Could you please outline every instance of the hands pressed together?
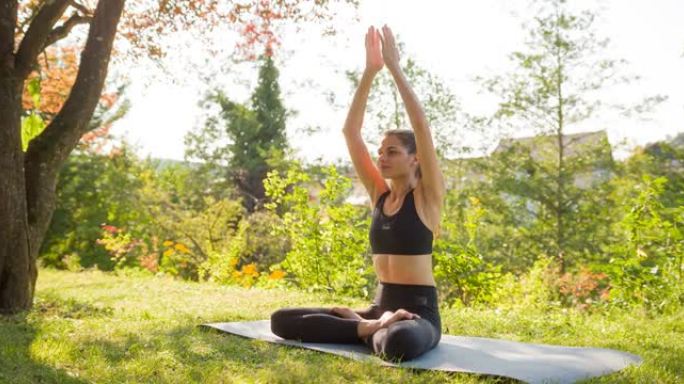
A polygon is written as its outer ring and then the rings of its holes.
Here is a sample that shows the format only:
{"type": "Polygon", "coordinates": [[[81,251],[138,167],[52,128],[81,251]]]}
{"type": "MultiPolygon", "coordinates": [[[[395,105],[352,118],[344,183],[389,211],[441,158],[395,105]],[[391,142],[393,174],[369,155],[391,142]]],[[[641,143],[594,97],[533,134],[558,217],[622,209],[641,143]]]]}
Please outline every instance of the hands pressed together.
{"type": "Polygon", "coordinates": [[[382,34],[373,26],[369,27],[368,31],[365,38],[366,52],[366,70],[375,73],[379,72],[385,64],[390,71],[399,69],[399,52],[394,37],[390,28],[386,24],[382,29],[382,34]]]}

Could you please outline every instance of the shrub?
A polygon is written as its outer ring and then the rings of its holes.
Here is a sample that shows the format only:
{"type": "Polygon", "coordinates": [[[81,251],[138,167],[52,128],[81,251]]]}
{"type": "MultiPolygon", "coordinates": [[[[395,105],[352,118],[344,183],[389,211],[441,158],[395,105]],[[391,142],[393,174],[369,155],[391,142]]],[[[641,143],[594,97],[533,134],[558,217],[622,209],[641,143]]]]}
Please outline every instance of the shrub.
{"type": "Polygon", "coordinates": [[[594,308],[598,304],[603,304],[608,301],[610,287],[607,274],[600,272],[596,273],[584,266],[575,274],[568,272],[562,275],[558,282],[558,289],[561,296],[562,304],[582,310],[588,310],[594,308]]]}
{"type": "Polygon", "coordinates": [[[560,300],[558,288],[559,267],[556,261],[551,257],[544,255],[540,255],[527,272],[518,276],[508,272],[501,280],[501,282],[493,294],[493,298],[492,302],[498,306],[508,308],[522,308],[541,311],[560,306],[560,300]]]}
{"type": "Polygon", "coordinates": [[[621,307],[642,306],[647,309],[661,312],[673,310],[684,304],[684,297],[682,287],[682,271],[684,210],[680,207],[667,210],[658,199],[667,181],[664,177],[653,178],[645,174],[640,183],[635,186],[636,195],[628,199],[624,206],[629,210],[624,213],[623,219],[617,224],[617,231],[623,241],[618,241],[607,249],[611,257],[607,272],[611,278],[612,288],[610,292],[610,299],[613,304],[621,307]],[[672,217],[672,221],[665,219],[666,212],[672,217]]]}
{"type": "Polygon", "coordinates": [[[460,224],[448,222],[442,226],[442,236],[435,241],[434,257],[436,261],[435,276],[440,292],[441,299],[453,305],[468,305],[476,303],[484,303],[490,301],[492,292],[500,275],[500,268],[484,261],[476,243],[479,220],[484,215],[484,210],[476,197],[470,197],[470,207],[466,209],[464,227],[467,233],[467,239],[465,243],[460,240],[459,233],[460,224]],[[460,303],[453,302],[458,299],[460,303]]]}
{"type": "Polygon", "coordinates": [[[199,277],[206,280],[223,284],[238,285],[245,287],[259,286],[260,287],[271,288],[287,286],[288,282],[283,278],[287,275],[277,264],[269,266],[267,271],[263,271],[259,272],[259,265],[254,262],[241,262],[242,256],[247,248],[247,234],[250,223],[248,219],[243,219],[239,224],[237,232],[232,238],[226,252],[222,253],[218,252],[210,252],[207,259],[199,268],[199,277]]]}
{"type": "Polygon", "coordinates": [[[265,205],[269,210],[282,213],[282,224],[271,225],[272,233],[277,236],[285,236],[290,240],[291,247],[281,264],[284,269],[290,273],[292,281],[299,287],[312,291],[327,291],[352,296],[368,296],[369,280],[372,276],[372,269],[368,262],[368,250],[367,233],[370,222],[369,218],[363,219],[361,210],[343,201],[352,184],[349,179],[339,175],[335,167],[331,166],[324,170],[325,178],[319,200],[315,201],[304,184],[311,179],[295,161],[283,176],[278,170],[270,172],[264,182],[266,194],[272,201],[265,205]]]}

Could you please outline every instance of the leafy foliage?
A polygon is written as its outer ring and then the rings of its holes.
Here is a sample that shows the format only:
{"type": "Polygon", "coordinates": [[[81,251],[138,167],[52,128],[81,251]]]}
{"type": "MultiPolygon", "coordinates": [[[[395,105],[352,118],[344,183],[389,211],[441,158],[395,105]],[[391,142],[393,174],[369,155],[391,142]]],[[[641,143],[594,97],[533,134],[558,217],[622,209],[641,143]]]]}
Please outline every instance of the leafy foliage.
{"type": "Polygon", "coordinates": [[[620,222],[615,224],[623,240],[613,244],[606,250],[612,255],[608,269],[613,287],[610,295],[614,304],[627,306],[640,305],[660,311],[669,311],[684,304],[684,291],[682,287],[684,268],[682,261],[684,246],[684,234],[682,230],[684,222],[684,210],[681,206],[668,210],[672,212],[673,222],[663,218],[664,208],[658,198],[663,192],[666,179],[644,175],[641,183],[634,186],[638,194],[629,198],[628,208],[620,222]]]}
{"type": "Polygon", "coordinates": [[[495,266],[485,260],[477,245],[477,234],[479,223],[484,214],[484,210],[476,197],[469,197],[470,206],[464,211],[464,219],[463,223],[450,221],[446,222],[443,228],[444,235],[436,240],[434,256],[436,262],[435,271],[435,277],[440,288],[440,295],[445,300],[450,303],[457,299],[463,305],[486,302],[490,300],[501,270],[501,266],[495,266]],[[466,240],[458,236],[464,230],[467,235],[466,240]]]}
{"type": "Polygon", "coordinates": [[[141,165],[124,145],[115,155],[79,153],[70,156],[62,171],[57,188],[57,205],[45,240],[41,249],[41,262],[45,265],[65,267],[64,263],[66,256],[84,267],[96,266],[105,270],[113,269],[116,263],[104,248],[95,245],[102,234],[101,225],[106,224],[118,227],[128,227],[130,231],[137,235],[145,224],[150,222],[149,217],[140,208],[138,202],[140,189],[143,184],[139,176],[142,169],[141,165]]]}
{"type": "Polygon", "coordinates": [[[326,169],[326,178],[316,202],[305,186],[310,179],[297,162],[283,174],[277,171],[270,172],[264,183],[267,195],[272,201],[265,206],[274,211],[280,208],[282,212],[282,223],[271,227],[275,235],[288,237],[292,247],[280,265],[296,279],[297,286],[312,291],[326,291],[353,296],[367,296],[372,271],[367,258],[363,256],[368,254],[367,233],[370,224],[368,218],[364,219],[357,208],[348,203],[343,202],[346,192],[351,186],[350,180],[338,174],[333,165],[326,169]]]}

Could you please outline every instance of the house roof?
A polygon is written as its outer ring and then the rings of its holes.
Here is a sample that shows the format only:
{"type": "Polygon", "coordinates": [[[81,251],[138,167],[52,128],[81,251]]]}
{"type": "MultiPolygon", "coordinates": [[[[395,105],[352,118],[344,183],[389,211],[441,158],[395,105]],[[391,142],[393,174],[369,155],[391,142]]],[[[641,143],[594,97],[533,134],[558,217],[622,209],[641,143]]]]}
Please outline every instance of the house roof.
{"type": "MultiPolygon", "coordinates": [[[[562,135],[563,153],[566,158],[577,156],[590,150],[598,150],[606,156],[612,157],[611,149],[605,129],[600,131],[585,132],[562,135]]],[[[532,157],[540,157],[558,154],[558,136],[553,135],[541,135],[518,138],[508,138],[502,139],[492,153],[495,154],[503,152],[515,146],[529,149],[532,157]]]]}

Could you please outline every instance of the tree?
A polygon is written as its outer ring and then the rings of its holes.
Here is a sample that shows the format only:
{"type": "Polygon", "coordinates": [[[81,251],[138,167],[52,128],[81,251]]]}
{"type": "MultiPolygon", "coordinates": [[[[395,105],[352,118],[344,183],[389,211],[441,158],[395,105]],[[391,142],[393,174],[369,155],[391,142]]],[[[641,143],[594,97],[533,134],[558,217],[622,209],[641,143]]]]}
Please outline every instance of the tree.
{"type": "Polygon", "coordinates": [[[664,99],[659,96],[647,98],[632,107],[606,104],[597,95],[596,91],[613,84],[625,84],[635,79],[618,76],[618,61],[601,55],[610,40],[596,38],[593,27],[596,14],[588,10],[578,12],[571,9],[565,0],[537,1],[538,9],[530,25],[525,26],[529,36],[526,52],[515,52],[510,56],[516,68],[512,73],[490,79],[484,83],[490,91],[504,97],[493,119],[510,127],[531,129],[542,136],[551,136],[556,145],[537,148],[533,145],[523,148],[511,148],[502,160],[492,164],[493,177],[505,191],[535,204],[537,208],[534,214],[537,227],[530,232],[549,240],[543,251],[555,256],[563,273],[567,254],[572,249],[571,238],[577,234],[579,227],[573,223],[596,220],[594,209],[583,212],[583,208],[600,207],[600,195],[597,189],[582,189],[573,184],[578,175],[592,171],[601,161],[610,168],[610,159],[601,159],[600,152],[585,151],[569,160],[568,149],[574,140],[567,134],[568,128],[588,119],[607,106],[614,107],[626,114],[646,110],[664,99]],[[530,149],[540,153],[536,158],[529,154],[530,149]],[[528,174],[515,176],[519,172],[528,174]]]}
{"type": "Polygon", "coordinates": [[[70,1],[58,1],[46,2],[36,10],[34,17],[16,51],[14,49],[18,8],[17,1],[5,0],[0,3],[0,116],[0,167],[4,174],[0,183],[0,226],[6,229],[0,234],[0,312],[13,312],[31,307],[37,273],[35,261],[54,208],[54,190],[59,169],[86,129],[97,104],[104,84],[112,45],[125,0],[115,0],[99,3],[93,15],[87,41],[81,57],[82,62],[70,95],[62,108],[45,130],[30,143],[26,153],[22,153],[20,131],[21,97],[24,83],[32,68],[40,51],[60,35],[59,28],[52,29],[69,5],[70,1]]]}
{"type": "Polygon", "coordinates": [[[205,99],[204,103],[217,103],[221,109],[221,118],[224,122],[223,126],[214,118],[210,118],[205,126],[197,132],[190,133],[186,139],[187,154],[205,162],[207,166],[221,173],[227,173],[227,179],[236,186],[243,199],[243,204],[248,213],[254,212],[263,201],[265,195],[263,180],[284,156],[288,149],[286,134],[286,120],[288,112],[282,104],[278,79],[278,71],[271,56],[267,54],[262,57],[262,64],[260,68],[258,84],[251,97],[251,106],[244,105],[231,101],[219,90],[205,99]]]}
{"type": "Polygon", "coordinates": [[[109,62],[113,52],[119,21],[123,19],[120,34],[131,42],[133,47],[146,49],[145,54],[162,58],[163,50],[155,37],[167,32],[190,30],[191,24],[228,22],[242,29],[245,40],[240,47],[250,47],[260,44],[275,45],[274,23],[280,20],[300,20],[329,16],[330,1],[318,2],[304,11],[298,2],[272,2],[258,1],[231,4],[227,7],[219,7],[220,0],[165,1],[153,2],[143,0],[129,1],[130,8],[124,13],[124,0],[91,1],[59,0],[0,0],[0,167],[2,174],[0,178],[0,239],[0,312],[13,313],[31,307],[37,275],[36,258],[48,227],[55,205],[55,188],[59,170],[81,138],[91,127],[90,123],[104,86],[109,62]],[[90,25],[80,59],[77,76],[64,104],[51,122],[29,143],[26,153],[22,152],[21,130],[22,92],[41,52],[69,36],[74,27],[80,24],[90,25]],[[64,15],[69,8],[75,11],[71,16],[64,15]]]}

